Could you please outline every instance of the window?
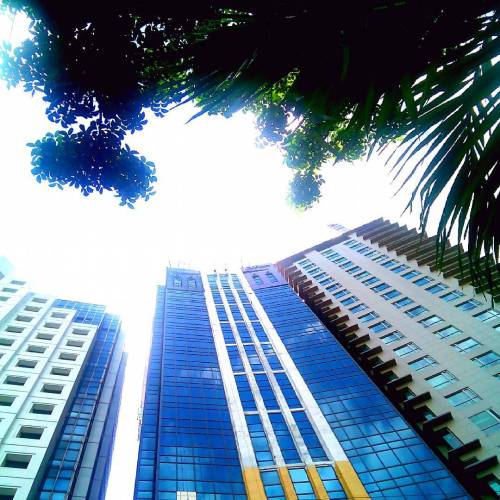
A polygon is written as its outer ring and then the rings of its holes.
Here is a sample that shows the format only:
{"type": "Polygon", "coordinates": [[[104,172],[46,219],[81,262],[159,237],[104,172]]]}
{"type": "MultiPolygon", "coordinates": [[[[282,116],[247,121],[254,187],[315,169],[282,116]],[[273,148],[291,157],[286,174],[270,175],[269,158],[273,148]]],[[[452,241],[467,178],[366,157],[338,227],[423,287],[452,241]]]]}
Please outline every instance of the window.
{"type": "Polygon", "coordinates": [[[34,353],[41,354],[45,352],[47,348],[44,346],[33,345],[29,345],[26,350],[28,352],[34,353]]]}
{"type": "Polygon", "coordinates": [[[488,484],[495,494],[499,497],[500,497],[500,481],[495,477],[491,478],[493,479],[488,480],[488,484]]]}
{"type": "Polygon", "coordinates": [[[372,288],[373,291],[378,293],[384,290],[385,290],[390,287],[387,283],[381,283],[372,288]]]}
{"type": "Polygon", "coordinates": [[[17,435],[18,438],[39,440],[44,432],[44,428],[40,427],[26,426],[21,426],[21,427],[17,435]]]}
{"type": "Polygon", "coordinates": [[[368,307],[366,304],[362,303],[350,308],[350,311],[355,314],[367,309],[368,307]]]}
{"type": "Polygon", "coordinates": [[[352,295],[354,296],[352,296],[340,301],[340,303],[346,306],[355,302],[359,300],[356,296],[352,295]]]}
{"type": "Polygon", "coordinates": [[[0,346],[11,346],[14,342],[14,340],[9,338],[4,338],[0,337],[0,346]]]}
{"type": "Polygon", "coordinates": [[[432,315],[419,321],[420,324],[427,328],[436,324],[440,323],[444,321],[442,318],[436,315],[432,315]]]}
{"type": "Polygon", "coordinates": [[[64,386],[55,384],[45,383],[47,384],[43,384],[41,391],[41,392],[53,394],[61,394],[64,388],[64,386]]]}
{"type": "Polygon", "coordinates": [[[456,407],[460,406],[464,407],[472,404],[481,399],[475,392],[468,388],[465,388],[461,390],[444,397],[452,406],[456,407]]]}
{"type": "Polygon", "coordinates": [[[405,357],[413,353],[414,352],[421,350],[420,349],[417,345],[412,342],[410,342],[396,349],[394,349],[394,353],[400,357],[405,357]]]}
{"type": "Polygon", "coordinates": [[[46,340],[49,341],[53,339],[54,335],[52,334],[42,333],[40,333],[36,335],[36,339],[42,340],[46,340]]]}
{"type": "Polygon", "coordinates": [[[352,275],[353,274],[361,270],[361,267],[356,265],[357,266],[355,266],[351,268],[346,271],[347,273],[352,275]]]}
{"type": "Polygon", "coordinates": [[[426,289],[429,293],[436,294],[450,287],[449,286],[442,283],[437,283],[432,286],[426,289]]]}
{"type": "Polygon", "coordinates": [[[12,326],[8,326],[5,331],[9,333],[13,333],[18,334],[22,333],[25,329],[24,327],[12,326]]]}
{"type": "Polygon", "coordinates": [[[24,310],[28,312],[33,312],[35,313],[40,311],[41,309],[41,307],[37,307],[29,305],[24,307],[24,310]]]}
{"type": "Polygon", "coordinates": [[[469,418],[479,429],[489,434],[493,433],[500,429],[500,418],[498,414],[493,410],[489,409],[490,410],[483,411],[477,414],[470,417],[469,418]]]}
{"type": "Polygon", "coordinates": [[[6,487],[0,487],[0,500],[14,500],[17,490],[16,488],[6,487]]]}
{"type": "Polygon", "coordinates": [[[26,284],[26,282],[25,281],[13,280],[9,282],[11,283],[10,284],[17,286],[22,286],[26,284]]]}
{"type": "Polygon", "coordinates": [[[182,286],[182,282],[180,278],[178,277],[174,277],[173,282],[173,286],[179,288],[182,286]]]}
{"type": "Polygon", "coordinates": [[[51,317],[58,319],[62,319],[66,318],[68,313],[57,312],[53,312],[51,315],[51,317]]]}
{"type": "Polygon", "coordinates": [[[426,355],[413,361],[409,363],[408,363],[410,367],[416,371],[418,371],[426,368],[435,364],[438,364],[436,360],[430,356],[426,355]]]}
{"type": "Polygon", "coordinates": [[[383,267],[388,268],[392,266],[397,264],[399,262],[391,259],[381,264],[383,267]]]}
{"type": "Polygon", "coordinates": [[[59,359],[67,361],[76,361],[78,355],[74,353],[63,352],[59,354],[59,359]]]}
{"type": "Polygon", "coordinates": [[[399,309],[415,302],[411,299],[407,297],[404,297],[392,303],[395,307],[399,309]]]}
{"type": "Polygon", "coordinates": [[[409,266],[402,264],[392,269],[391,271],[397,274],[399,274],[409,268],[409,266]]]}
{"type": "Polygon", "coordinates": [[[335,298],[339,298],[349,294],[352,293],[348,290],[344,289],[345,290],[342,290],[333,294],[333,295],[335,298]]]}
{"type": "Polygon", "coordinates": [[[434,278],[428,277],[429,276],[424,276],[418,279],[413,282],[414,284],[420,287],[424,286],[434,281],[434,278]]]}
{"type": "Polygon", "coordinates": [[[69,368],[57,367],[53,367],[51,370],[50,374],[52,375],[61,376],[69,376],[71,369],[69,368]]]}
{"type": "Polygon", "coordinates": [[[15,396],[8,395],[4,395],[0,394],[0,406],[7,407],[11,406],[13,403],[15,399],[15,396]]]}
{"type": "Polygon", "coordinates": [[[17,292],[17,289],[8,287],[5,287],[1,289],[3,290],[1,291],[9,293],[13,293],[17,292]]]}
{"type": "Polygon", "coordinates": [[[455,291],[451,291],[439,297],[442,299],[448,302],[452,301],[464,296],[465,295],[461,292],[457,291],[453,290],[455,291]]]}
{"type": "Polygon", "coordinates": [[[188,281],[188,288],[194,289],[195,287],[196,289],[196,280],[193,278],[189,278],[188,281]]]}
{"type": "Polygon", "coordinates": [[[37,361],[33,360],[20,359],[17,363],[16,366],[22,368],[27,368],[32,369],[36,367],[37,361]]]}
{"type": "Polygon", "coordinates": [[[478,301],[474,299],[470,299],[466,301],[456,305],[455,307],[463,311],[465,311],[473,309],[482,304],[478,301]]]}
{"type": "Polygon", "coordinates": [[[416,317],[426,312],[428,312],[428,309],[420,305],[418,305],[406,311],[405,310],[405,314],[412,318],[415,317],[416,317]]]}
{"type": "Polygon", "coordinates": [[[372,258],[372,259],[374,262],[378,262],[387,258],[385,255],[381,254],[382,255],[378,255],[372,258]]]}
{"type": "Polygon", "coordinates": [[[90,331],[84,328],[73,328],[72,332],[70,332],[74,335],[88,335],[90,331]]]}
{"type": "Polygon", "coordinates": [[[32,316],[18,315],[15,317],[15,321],[24,322],[32,322],[30,321],[34,318],[32,316]]]}
{"type": "Polygon", "coordinates": [[[400,293],[399,291],[394,289],[381,295],[381,297],[385,299],[385,300],[389,300],[398,296],[401,295],[401,291],[400,293]]]}
{"type": "Polygon", "coordinates": [[[83,341],[69,340],[68,340],[66,344],[69,347],[75,347],[79,348],[83,346],[83,341]]]}
{"type": "Polygon", "coordinates": [[[31,408],[30,412],[34,414],[47,415],[51,415],[55,407],[55,406],[51,404],[41,403],[34,403],[31,408]]]}
{"type": "Polygon", "coordinates": [[[499,363],[500,361],[500,357],[496,352],[492,351],[489,351],[485,353],[480,355],[473,358],[471,359],[477,364],[482,367],[493,366],[499,363]]]}
{"type": "Polygon", "coordinates": [[[355,279],[360,280],[370,275],[371,274],[366,271],[364,271],[355,276],[355,279]]]}
{"type": "Polygon", "coordinates": [[[381,337],[381,340],[386,344],[390,344],[394,342],[398,341],[406,337],[399,331],[395,331],[381,337]]]}
{"type": "Polygon", "coordinates": [[[438,389],[442,389],[458,380],[451,372],[445,370],[441,372],[425,379],[433,388],[438,389]]]}
{"type": "Polygon", "coordinates": [[[367,279],[362,282],[367,286],[368,286],[377,282],[381,280],[380,279],[374,276],[371,277],[367,279]]]}
{"type": "Polygon", "coordinates": [[[391,328],[392,326],[391,324],[384,320],[384,321],[379,322],[369,327],[370,330],[374,333],[378,333],[387,329],[391,328]]]}
{"type": "Polygon", "coordinates": [[[456,350],[460,352],[466,352],[473,349],[481,344],[474,339],[470,337],[455,343],[451,346],[456,350]]]}
{"type": "Polygon", "coordinates": [[[353,265],[352,261],[348,260],[339,266],[341,269],[345,269],[353,265]]]}
{"type": "Polygon", "coordinates": [[[32,300],[32,302],[39,303],[46,303],[47,301],[47,299],[39,297],[34,297],[32,300]]]}
{"type": "Polygon", "coordinates": [[[43,325],[45,328],[54,329],[58,329],[61,325],[60,323],[50,322],[48,322],[43,325]]]}
{"type": "Polygon", "coordinates": [[[11,468],[23,469],[27,469],[31,459],[31,455],[23,454],[11,453],[7,453],[2,464],[2,467],[11,468]]]}
{"type": "Polygon", "coordinates": [[[446,444],[448,449],[453,449],[462,446],[463,442],[454,434],[447,428],[442,429],[442,431],[444,431],[442,435],[442,438],[445,443],[446,444]]]}
{"type": "Polygon", "coordinates": [[[402,277],[407,280],[409,280],[412,278],[417,276],[421,274],[421,272],[414,270],[412,270],[407,273],[403,274],[402,277]]]}
{"type": "Polygon", "coordinates": [[[359,317],[359,321],[362,323],[371,321],[378,318],[379,316],[376,312],[372,311],[368,313],[359,317]]]}
{"type": "Polygon", "coordinates": [[[493,309],[489,309],[487,310],[482,312],[474,315],[474,317],[478,319],[483,322],[490,321],[488,320],[494,319],[500,316],[500,312],[497,311],[493,309]]]}
{"type": "Polygon", "coordinates": [[[28,379],[27,377],[26,377],[10,375],[5,378],[4,383],[4,384],[18,386],[24,386],[24,385],[28,379]]]}
{"type": "Polygon", "coordinates": [[[450,325],[450,326],[441,329],[435,332],[433,332],[438,338],[442,339],[453,336],[463,333],[462,330],[450,325]]]}

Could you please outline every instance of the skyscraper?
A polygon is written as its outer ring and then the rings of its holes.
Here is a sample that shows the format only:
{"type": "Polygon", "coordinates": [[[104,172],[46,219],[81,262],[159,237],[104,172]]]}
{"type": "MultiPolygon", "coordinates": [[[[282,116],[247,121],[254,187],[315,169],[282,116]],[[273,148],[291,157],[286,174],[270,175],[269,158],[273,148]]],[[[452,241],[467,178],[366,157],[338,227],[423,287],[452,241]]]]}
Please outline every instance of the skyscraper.
{"type": "Polygon", "coordinates": [[[119,317],[105,313],[105,306],[57,299],[29,291],[25,282],[9,278],[7,270],[0,282],[0,500],[52,500],[77,499],[96,500],[104,499],[118,414],[125,363],[119,317]]]}
{"type": "Polygon", "coordinates": [[[500,495],[500,467],[497,462],[500,443],[500,312],[492,308],[491,297],[472,287],[470,273],[465,265],[462,273],[457,247],[449,247],[445,252],[442,275],[436,272],[434,239],[380,219],[350,231],[345,230],[338,236],[281,261],[277,265],[288,282],[398,408],[475,497],[500,495]]]}
{"type": "Polygon", "coordinates": [[[413,429],[281,276],[274,266],[260,266],[246,269],[240,274],[203,274],[198,271],[168,268],[165,284],[158,289],[150,358],[145,389],[135,492],[134,498],[172,500],[260,499],[407,498],[469,498],[465,491],[413,429]]]}

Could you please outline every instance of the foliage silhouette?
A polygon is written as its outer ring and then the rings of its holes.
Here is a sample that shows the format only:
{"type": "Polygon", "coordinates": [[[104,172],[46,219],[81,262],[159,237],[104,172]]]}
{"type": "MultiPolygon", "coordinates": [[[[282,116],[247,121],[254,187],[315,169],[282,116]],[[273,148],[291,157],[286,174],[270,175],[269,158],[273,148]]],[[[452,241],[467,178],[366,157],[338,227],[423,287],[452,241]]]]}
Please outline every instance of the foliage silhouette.
{"type": "Polygon", "coordinates": [[[497,219],[499,180],[499,67],[496,63],[500,42],[497,3],[490,0],[459,2],[455,0],[421,1],[360,0],[340,3],[311,0],[305,2],[216,0],[207,2],[84,2],[3,0],[10,9],[25,11],[32,20],[32,39],[16,49],[3,51],[2,77],[11,85],[23,84],[26,91],[43,93],[49,118],[65,129],[88,120],[96,127],[56,138],[49,136],[34,144],[35,174],[61,185],[72,182],[87,193],[89,189],[113,189],[125,204],[152,195],[153,166],[121,146],[127,133],[143,129],[146,108],[163,117],[174,106],[193,101],[202,113],[231,115],[241,109],[255,112],[261,144],[276,144],[282,149],[286,164],[295,172],[289,199],[304,209],[320,198],[323,180],[319,168],[327,162],[352,161],[399,141],[389,161],[396,175],[406,181],[420,174],[409,208],[418,196],[422,202],[421,226],[424,230],[432,207],[439,193],[449,190],[439,226],[437,259],[444,257],[451,230],[456,227],[458,241],[467,239],[468,265],[476,281],[485,272],[491,282],[498,267],[500,224],[497,219]],[[85,147],[95,152],[86,159],[85,147]],[[78,158],[72,170],[71,154],[78,158]]]}

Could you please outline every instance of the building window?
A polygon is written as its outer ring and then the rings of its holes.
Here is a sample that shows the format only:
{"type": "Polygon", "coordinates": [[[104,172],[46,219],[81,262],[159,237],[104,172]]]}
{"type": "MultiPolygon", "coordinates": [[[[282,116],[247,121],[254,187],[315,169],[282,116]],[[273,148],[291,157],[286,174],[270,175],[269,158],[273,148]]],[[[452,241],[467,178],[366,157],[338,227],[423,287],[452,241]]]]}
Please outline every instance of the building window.
{"type": "Polygon", "coordinates": [[[18,438],[27,439],[37,440],[41,439],[41,437],[44,431],[44,427],[22,426],[21,427],[17,435],[18,438]]]}
{"type": "Polygon", "coordinates": [[[445,370],[441,372],[425,379],[433,388],[438,389],[442,389],[450,385],[458,380],[451,372],[445,370]]]}
{"type": "Polygon", "coordinates": [[[174,277],[173,282],[173,286],[179,288],[182,286],[182,282],[180,278],[178,277],[174,277]]]}
{"type": "Polygon", "coordinates": [[[351,268],[346,271],[347,273],[352,275],[362,269],[360,268],[362,267],[355,265],[357,266],[355,266],[351,268]]]}
{"type": "Polygon", "coordinates": [[[430,356],[426,355],[413,361],[409,363],[408,363],[410,367],[416,371],[418,371],[426,368],[435,364],[438,364],[436,360],[430,356]]]}
{"type": "Polygon", "coordinates": [[[446,445],[448,449],[452,449],[457,448],[463,445],[463,442],[454,434],[447,428],[445,428],[441,430],[443,431],[442,438],[446,445]]]}
{"type": "Polygon", "coordinates": [[[16,398],[15,396],[7,395],[0,394],[0,406],[7,407],[8,407],[12,406],[13,403],[16,398]]]}
{"type": "Polygon", "coordinates": [[[400,293],[399,291],[394,289],[381,295],[381,297],[385,299],[385,300],[389,300],[401,295],[401,291],[400,293]]]}
{"type": "Polygon", "coordinates": [[[424,276],[418,279],[413,282],[414,284],[420,287],[424,286],[434,281],[434,278],[428,277],[429,276],[424,276]]]}
{"type": "Polygon", "coordinates": [[[51,415],[55,407],[55,406],[51,404],[41,403],[34,403],[31,408],[30,412],[34,414],[45,415],[51,415]]]}
{"type": "Polygon", "coordinates": [[[442,299],[446,301],[446,302],[450,302],[464,296],[464,293],[454,290],[453,290],[439,297],[442,299]]]}
{"type": "Polygon", "coordinates": [[[432,286],[428,288],[425,290],[432,294],[436,294],[450,287],[447,287],[449,286],[442,283],[437,283],[432,286]]]}
{"type": "Polygon", "coordinates": [[[405,338],[405,337],[402,333],[398,331],[395,331],[381,337],[381,340],[386,344],[390,344],[405,338]]]}
{"type": "Polygon", "coordinates": [[[446,327],[435,332],[433,332],[438,338],[442,339],[453,336],[463,333],[462,330],[450,325],[450,326],[446,327]]]}
{"type": "Polygon", "coordinates": [[[402,277],[407,280],[409,280],[412,278],[417,276],[421,274],[421,272],[414,270],[412,270],[407,273],[403,274],[402,277]]]}
{"type": "Polygon", "coordinates": [[[340,265],[339,267],[342,269],[346,269],[351,266],[353,265],[352,261],[348,260],[347,261],[340,265]]]}
{"type": "Polygon", "coordinates": [[[54,335],[52,334],[42,333],[40,333],[36,335],[36,339],[41,340],[45,340],[49,341],[53,339],[54,335]]]}
{"type": "Polygon", "coordinates": [[[366,304],[362,303],[350,308],[350,311],[355,314],[367,309],[368,307],[366,304]]]}
{"type": "Polygon", "coordinates": [[[25,454],[11,453],[7,453],[2,464],[2,467],[11,468],[23,469],[27,469],[32,456],[32,455],[25,454]]]}
{"type": "Polygon", "coordinates": [[[405,357],[413,353],[414,352],[421,350],[420,349],[417,345],[412,342],[410,342],[396,349],[394,349],[394,353],[400,357],[405,357]]]}
{"type": "Polygon", "coordinates": [[[378,293],[389,288],[389,285],[386,283],[381,283],[372,288],[373,291],[378,293]]]}
{"type": "Polygon", "coordinates": [[[500,357],[496,352],[492,351],[489,351],[485,353],[480,355],[473,358],[471,359],[477,364],[482,367],[494,366],[500,362],[500,357]]]}
{"type": "Polygon", "coordinates": [[[19,359],[16,365],[16,366],[20,368],[32,369],[36,367],[37,361],[33,360],[19,359]]]}
{"type": "Polygon", "coordinates": [[[59,354],[59,359],[66,361],[76,361],[78,355],[74,353],[63,352],[59,354]]]}
{"type": "Polygon", "coordinates": [[[494,319],[500,316],[500,312],[497,311],[493,309],[489,309],[487,310],[482,312],[474,315],[474,317],[478,319],[483,322],[490,321],[488,320],[494,319]]]}
{"type": "Polygon", "coordinates": [[[411,304],[415,302],[411,299],[407,297],[404,297],[392,303],[393,305],[394,306],[399,309],[406,306],[411,304]]]}
{"type": "Polygon", "coordinates": [[[391,259],[381,264],[383,267],[388,268],[394,265],[398,264],[398,261],[394,260],[391,259]]]}
{"type": "Polygon", "coordinates": [[[466,301],[456,305],[455,307],[463,311],[467,311],[475,308],[481,305],[481,302],[478,301],[474,299],[470,299],[466,301]]]}
{"type": "Polygon", "coordinates": [[[69,368],[57,367],[53,367],[51,370],[50,374],[52,375],[61,376],[69,376],[71,371],[71,369],[69,368]]]}
{"type": "Polygon", "coordinates": [[[423,306],[419,305],[418,305],[406,311],[405,312],[406,315],[412,318],[416,317],[426,312],[428,312],[428,309],[423,306]]]}
{"type": "Polygon", "coordinates": [[[41,392],[53,394],[61,394],[64,388],[64,386],[55,384],[45,383],[42,387],[41,392]]]}
{"type": "Polygon", "coordinates": [[[360,280],[370,275],[371,274],[366,271],[364,271],[355,276],[355,279],[360,280]]]}
{"type": "Polygon", "coordinates": [[[364,281],[362,282],[367,286],[368,286],[377,282],[381,280],[380,279],[374,276],[371,277],[364,281]]]}
{"type": "Polygon", "coordinates": [[[4,383],[4,384],[8,385],[19,386],[24,386],[28,378],[26,377],[10,375],[5,378],[4,383]]]}
{"type": "Polygon", "coordinates": [[[436,315],[432,315],[419,321],[420,324],[427,328],[436,324],[440,323],[444,321],[442,318],[436,315]]]}
{"type": "Polygon", "coordinates": [[[188,288],[194,289],[195,287],[196,289],[196,280],[193,278],[189,278],[188,281],[188,288]]]}
{"type": "Polygon", "coordinates": [[[454,407],[462,406],[462,407],[470,405],[481,399],[476,393],[469,388],[465,388],[461,390],[447,396],[445,396],[446,400],[454,407]]]}
{"type": "Polygon", "coordinates": [[[408,269],[410,267],[407,265],[402,264],[390,270],[393,272],[397,274],[399,274],[404,271],[408,269]]]}
{"type": "Polygon", "coordinates": [[[0,487],[0,500],[14,500],[15,498],[16,492],[18,491],[17,488],[5,487],[0,487]]]}
{"type": "Polygon", "coordinates": [[[359,317],[359,321],[362,323],[368,322],[373,320],[379,318],[379,316],[376,312],[372,311],[368,313],[359,317]]]}
{"type": "Polygon", "coordinates": [[[477,414],[470,417],[469,418],[478,428],[487,434],[492,434],[500,429],[500,418],[498,414],[493,410],[489,409],[490,410],[483,411],[477,414]]]}
{"type": "Polygon", "coordinates": [[[351,293],[349,290],[345,289],[343,290],[342,290],[333,294],[334,297],[336,298],[340,298],[351,293]]]}
{"type": "Polygon", "coordinates": [[[470,337],[455,343],[451,346],[456,350],[460,352],[466,352],[471,350],[478,346],[482,345],[474,339],[470,337]]]}
{"type": "Polygon", "coordinates": [[[384,320],[384,321],[379,322],[369,327],[370,330],[374,333],[378,333],[387,329],[391,328],[392,326],[390,323],[384,320]]]}
{"type": "Polygon", "coordinates": [[[352,296],[340,301],[340,303],[346,306],[358,301],[359,299],[355,296],[354,295],[352,296]]]}
{"type": "Polygon", "coordinates": [[[7,338],[3,337],[0,337],[0,346],[9,346],[13,345],[14,341],[14,339],[7,338]]]}

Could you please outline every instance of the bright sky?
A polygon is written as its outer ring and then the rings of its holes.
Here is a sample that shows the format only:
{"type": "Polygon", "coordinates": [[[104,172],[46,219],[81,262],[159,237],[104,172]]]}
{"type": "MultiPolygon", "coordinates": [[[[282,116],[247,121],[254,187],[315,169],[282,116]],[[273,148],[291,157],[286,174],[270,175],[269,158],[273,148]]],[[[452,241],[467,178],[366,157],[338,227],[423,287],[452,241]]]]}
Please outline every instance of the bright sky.
{"type": "MultiPolygon", "coordinates": [[[[287,204],[286,195],[290,173],[276,149],[256,149],[253,116],[240,114],[232,118],[204,117],[185,125],[193,109],[181,109],[161,120],[153,118],[144,131],[132,137],[129,143],[156,164],[158,172],[157,194],[148,203],[139,203],[135,211],[118,205],[118,200],[109,193],[84,198],[78,191],[68,188],[62,191],[38,184],[30,172],[30,151],[26,144],[39,138],[55,127],[45,118],[43,102],[39,96],[32,97],[18,89],[8,90],[0,81],[0,130],[2,161],[0,172],[1,253],[15,265],[17,277],[29,280],[33,289],[65,298],[104,304],[122,316],[129,356],[113,464],[107,498],[113,500],[132,498],[137,453],[138,413],[150,335],[156,285],[161,284],[167,264],[209,269],[275,261],[332,236],[326,224],[339,223],[352,228],[381,216],[416,226],[418,216],[409,214],[399,218],[408,196],[391,197],[397,188],[389,182],[388,168],[378,159],[353,165],[342,164],[325,169],[326,182],[321,203],[302,214],[287,204]]],[[[18,20],[11,33],[12,22],[5,16],[0,16],[0,39],[15,41],[19,37],[18,20]]]]}

